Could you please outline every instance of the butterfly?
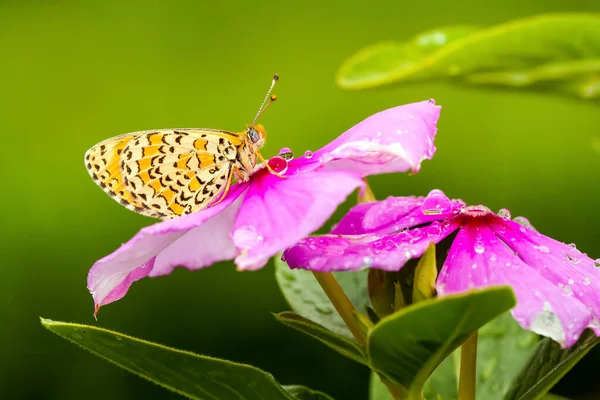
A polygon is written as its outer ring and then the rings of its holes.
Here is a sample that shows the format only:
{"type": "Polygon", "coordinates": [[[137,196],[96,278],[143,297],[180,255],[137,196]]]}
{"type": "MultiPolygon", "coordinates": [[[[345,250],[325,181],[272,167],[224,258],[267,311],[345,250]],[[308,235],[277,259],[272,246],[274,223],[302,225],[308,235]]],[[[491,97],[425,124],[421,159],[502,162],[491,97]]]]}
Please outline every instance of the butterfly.
{"type": "Polygon", "coordinates": [[[217,204],[225,198],[234,179],[244,182],[249,180],[259,158],[273,174],[280,175],[270,169],[259,151],[266,139],[265,127],[255,122],[276,98],[275,94],[269,97],[279,75],[275,75],[265,98],[253,122],[244,132],[233,132],[217,129],[191,128],[150,130],[128,133],[102,141],[87,151],[85,155],[85,165],[93,180],[111,197],[129,209],[146,216],[163,219],[169,219],[198,211],[217,204]]]}

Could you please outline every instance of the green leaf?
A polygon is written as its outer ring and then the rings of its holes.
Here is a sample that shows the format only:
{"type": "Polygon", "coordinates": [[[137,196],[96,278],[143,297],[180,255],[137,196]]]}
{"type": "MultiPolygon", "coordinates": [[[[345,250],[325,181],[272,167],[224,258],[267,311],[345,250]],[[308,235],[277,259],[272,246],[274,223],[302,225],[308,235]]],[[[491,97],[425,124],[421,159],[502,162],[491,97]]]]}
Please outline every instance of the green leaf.
{"type": "Polygon", "coordinates": [[[355,341],[334,333],[320,325],[312,321],[302,317],[292,312],[284,312],[275,315],[276,319],[284,324],[307,334],[320,341],[334,350],[345,356],[365,365],[369,365],[360,347],[355,341]]]}
{"type": "Polygon", "coordinates": [[[543,339],[536,347],[525,365],[521,370],[504,399],[509,400],[531,400],[540,398],[547,392],[586,354],[600,341],[590,330],[586,330],[581,336],[577,343],[567,349],[561,349],[557,343],[548,338],[543,339]]]}
{"type": "Polygon", "coordinates": [[[414,398],[419,397],[425,383],[437,366],[475,331],[499,315],[515,306],[516,300],[510,287],[494,287],[483,290],[470,291],[464,294],[435,299],[426,300],[398,312],[381,320],[370,332],[368,338],[368,350],[372,367],[383,374],[392,381],[408,389],[414,398]]]}
{"type": "Polygon", "coordinates": [[[213,399],[243,398],[247,400],[256,399],[293,400],[292,396],[281,387],[270,374],[251,366],[194,354],[189,352],[167,347],[97,327],[41,319],[42,325],[58,335],[80,346],[94,354],[167,389],[192,399],[202,400],[213,399]]]}
{"type": "Polygon", "coordinates": [[[440,364],[425,384],[423,391],[423,397],[428,400],[458,400],[458,380],[460,365],[460,349],[457,349],[440,364]]]}
{"type": "Polygon", "coordinates": [[[394,400],[392,396],[385,385],[384,385],[379,377],[375,372],[371,372],[369,387],[369,400],[394,400]]]}
{"type": "Polygon", "coordinates": [[[415,271],[414,285],[412,297],[413,297],[413,303],[432,298],[435,293],[435,283],[437,275],[435,244],[431,243],[423,255],[420,259],[415,271]]]}
{"type": "Polygon", "coordinates": [[[533,332],[524,330],[514,319],[510,313],[505,313],[482,328],[479,333],[478,348],[477,377],[477,398],[488,399],[502,399],[508,390],[512,382],[533,351],[538,341],[538,336],[533,332]]]}
{"type": "Polygon", "coordinates": [[[309,388],[303,386],[295,385],[287,385],[282,387],[297,400],[334,400],[333,398],[321,392],[313,390],[309,388]]]}
{"type": "MultiPolygon", "coordinates": [[[[508,311],[479,329],[477,364],[477,398],[489,400],[498,400],[503,399],[512,382],[526,362],[538,342],[538,337],[535,333],[522,329],[508,311]]],[[[440,398],[444,400],[456,400],[458,396],[458,379],[460,364],[460,351],[456,350],[435,371],[425,386],[424,393],[425,399],[432,400],[440,398]]]]}
{"type": "Polygon", "coordinates": [[[416,75],[424,69],[426,60],[446,45],[467,37],[478,30],[478,28],[469,26],[451,26],[422,33],[411,40],[404,42],[387,41],[370,46],[360,51],[344,62],[337,74],[337,84],[343,88],[350,89],[358,89],[379,86],[410,77],[416,75]]]}
{"type": "MultiPolygon", "coordinates": [[[[275,263],[275,271],[276,279],[283,294],[293,310],[298,314],[338,334],[350,338],[354,338],[341,318],[313,275],[310,271],[298,269],[290,269],[284,261],[277,257],[275,263]]],[[[347,296],[357,310],[364,310],[365,305],[370,305],[367,290],[367,278],[368,270],[353,272],[338,272],[333,274],[347,296]]]]}
{"type": "Polygon", "coordinates": [[[341,67],[337,77],[338,84],[345,88],[354,89],[379,86],[389,83],[442,78],[457,79],[468,83],[520,87],[531,86],[575,95],[584,98],[596,98],[600,96],[600,29],[600,14],[566,13],[541,15],[478,30],[473,27],[447,27],[423,34],[405,42],[387,42],[368,47],[348,59],[341,67]]]}
{"type": "Polygon", "coordinates": [[[395,295],[395,287],[393,278],[395,273],[377,269],[368,269],[368,294],[374,310],[379,318],[381,318],[394,313],[395,295]]]}

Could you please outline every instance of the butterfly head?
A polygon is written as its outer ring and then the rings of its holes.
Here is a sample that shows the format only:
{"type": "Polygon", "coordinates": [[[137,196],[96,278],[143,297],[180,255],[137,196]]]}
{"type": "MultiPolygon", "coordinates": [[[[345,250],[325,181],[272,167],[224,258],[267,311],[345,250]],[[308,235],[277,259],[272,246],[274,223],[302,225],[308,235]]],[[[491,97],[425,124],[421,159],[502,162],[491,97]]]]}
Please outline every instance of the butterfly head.
{"type": "Polygon", "coordinates": [[[247,128],[246,133],[248,139],[256,148],[260,148],[264,145],[266,138],[266,131],[262,125],[258,124],[259,125],[254,125],[247,128]]]}

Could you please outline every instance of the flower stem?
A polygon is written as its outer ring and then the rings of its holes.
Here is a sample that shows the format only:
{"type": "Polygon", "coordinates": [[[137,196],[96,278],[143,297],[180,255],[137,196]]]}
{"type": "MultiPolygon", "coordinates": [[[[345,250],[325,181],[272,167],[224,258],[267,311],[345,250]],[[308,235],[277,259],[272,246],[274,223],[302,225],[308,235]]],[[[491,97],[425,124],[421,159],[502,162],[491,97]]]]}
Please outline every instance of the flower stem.
{"type": "Polygon", "coordinates": [[[325,293],[332,303],[348,328],[360,346],[365,347],[366,343],[365,336],[352,313],[357,311],[341,288],[334,276],[330,273],[312,271],[315,277],[325,293]]]}
{"type": "Polygon", "coordinates": [[[461,351],[461,363],[460,368],[459,389],[458,398],[462,400],[476,400],[476,372],[477,346],[478,336],[476,331],[462,344],[461,351]]]}

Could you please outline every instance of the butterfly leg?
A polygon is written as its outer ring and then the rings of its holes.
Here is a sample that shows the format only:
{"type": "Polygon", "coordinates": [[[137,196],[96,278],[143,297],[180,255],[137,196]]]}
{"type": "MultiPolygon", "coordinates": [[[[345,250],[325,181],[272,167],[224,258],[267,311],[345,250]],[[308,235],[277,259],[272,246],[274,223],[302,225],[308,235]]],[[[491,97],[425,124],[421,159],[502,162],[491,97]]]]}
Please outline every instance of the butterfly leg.
{"type": "Polygon", "coordinates": [[[211,204],[211,207],[216,205],[223,201],[226,197],[232,184],[233,176],[235,168],[236,167],[233,167],[228,174],[225,186],[223,193],[219,199],[215,202],[211,204]]]}
{"type": "Polygon", "coordinates": [[[265,166],[270,173],[275,175],[283,179],[287,178],[283,175],[275,171],[269,166],[268,162],[264,159],[260,153],[261,152],[257,152],[257,156],[265,166]]]}

